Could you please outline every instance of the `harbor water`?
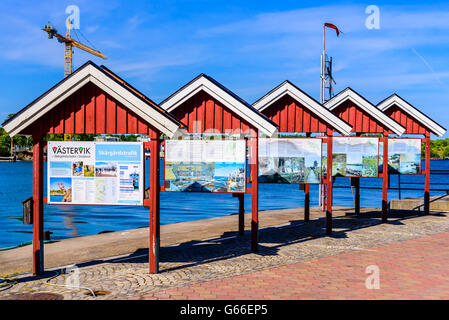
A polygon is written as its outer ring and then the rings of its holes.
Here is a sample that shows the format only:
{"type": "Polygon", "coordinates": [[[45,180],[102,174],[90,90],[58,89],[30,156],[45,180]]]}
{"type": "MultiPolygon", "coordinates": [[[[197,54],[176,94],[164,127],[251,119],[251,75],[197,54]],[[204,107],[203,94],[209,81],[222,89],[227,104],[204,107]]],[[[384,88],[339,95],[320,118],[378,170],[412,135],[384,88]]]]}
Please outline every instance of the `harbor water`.
{"type": "MultiPolygon", "coordinates": [[[[106,231],[118,231],[149,226],[149,210],[142,207],[112,206],[58,205],[44,205],[44,231],[50,231],[52,240],[96,234],[106,231]]],[[[0,240],[0,248],[18,245],[32,240],[32,225],[23,225],[22,201],[32,195],[32,162],[0,162],[0,240]]],[[[224,216],[238,212],[238,199],[229,194],[167,192],[163,192],[160,197],[161,201],[161,209],[160,214],[161,224],[166,224],[224,216]]],[[[259,184],[259,210],[270,210],[303,207],[304,203],[304,192],[299,190],[299,185],[275,184],[259,184]]],[[[424,175],[401,175],[401,187],[421,189],[416,191],[401,190],[402,198],[423,196],[424,175]],[[417,183],[409,185],[406,182],[417,183]]],[[[382,190],[361,189],[361,207],[381,208],[382,190]]],[[[350,188],[334,188],[334,206],[353,206],[353,196],[350,188]]],[[[439,189],[449,189],[449,176],[432,174],[430,182],[447,183],[434,186],[439,189]]],[[[431,170],[449,170],[449,160],[436,160],[431,162],[431,170]]],[[[377,178],[361,178],[361,186],[381,187],[382,180],[377,178]]],[[[310,190],[311,206],[318,206],[318,185],[311,185],[310,190]]],[[[350,178],[337,177],[334,186],[350,186],[350,178]]],[[[251,208],[251,197],[248,193],[245,197],[245,211],[249,212],[251,208]]],[[[390,200],[398,197],[398,190],[389,190],[388,196],[390,200]]],[[[397,187],[398,182],[397,176],[391,176],[390,187],[397,187]]],[[[146,170],[146,181],[147,187],[149,182],[149,170],[146,170]]],[[[445,193],[441,191],[431,192],[431,196],[445,193]]],[[[149,169],[149,159],[145,165],[149,169]]]]}

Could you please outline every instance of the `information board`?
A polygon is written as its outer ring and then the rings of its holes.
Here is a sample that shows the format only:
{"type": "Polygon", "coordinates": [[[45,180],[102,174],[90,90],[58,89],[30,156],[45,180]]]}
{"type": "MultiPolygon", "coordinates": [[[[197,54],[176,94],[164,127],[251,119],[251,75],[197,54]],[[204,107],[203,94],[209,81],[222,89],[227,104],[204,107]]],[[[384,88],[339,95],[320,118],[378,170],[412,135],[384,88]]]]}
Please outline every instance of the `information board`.
{"type": "Polygon", "coordinates": [[[388,139],[388,165],[390,173],[411,174],[421,174],[421,139],[388,139]]]}
{"type": "Polygon", "coordinates": [[[301,183],[319,184],[321,180],[321,139],[311,138],[259,138],[259,182],[264,183],[286,183],[290,184],[301,183]]]}
{"type": "Polygon", "coordinates": [[[245,192],[246,181],[246,145],[245,140],[166,140],[165,147],[165,172],[164,179],[165,191],[204,192],[230,192],[234,193],[245,192]]]}
{"type": "Polygon", "coordinates": [[[333,137],[332,174],[334,176],[361,177],[378,177],[379,153],[378,143],[380,139],[373,137],[333,137]]]}
{"type": "Polygon", "coordinates": [[[85,142],[71,142],[49,141],[47,155],[48,159],[47,176],[48,204],[90,204],[113,205],[143,205],[144,184],[143,167],[143,143],[107,143],[85,142]]]}

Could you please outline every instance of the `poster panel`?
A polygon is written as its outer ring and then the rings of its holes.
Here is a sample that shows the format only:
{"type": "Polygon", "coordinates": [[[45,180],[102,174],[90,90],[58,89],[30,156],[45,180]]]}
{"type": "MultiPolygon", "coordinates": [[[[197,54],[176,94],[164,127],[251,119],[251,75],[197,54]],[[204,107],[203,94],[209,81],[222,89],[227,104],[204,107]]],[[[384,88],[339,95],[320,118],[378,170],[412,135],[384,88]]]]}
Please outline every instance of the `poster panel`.
{"type": "Polygon", "coordinates": [[[165,172],[164,179],[165,191],[200,192],[220,192],[241,193],[245,192],[246,180],[246,144],[245,140],[166,140],[165,147],[165,172]]]}
{"type": "Polygon", "coordinates": [[[48,204],[77,204],[120,205],[143,205],[144,184],[143,167],[143,143],[109,143],[49,141],[47,155],[48,159],[47,170],[48,204]]]}
{"type": "Polygon", "coordinates": [[[398,174],[421,174],[421,139],[406,139],[403,138],[399,139],[388,139],[388,167],[389,173],[398,174]]]}
{"type": "Polygon", "coordinates": [[[321,139],[311,138],[261,138],[259,141],[259,183],[283,183],[292,184],[303,183],[318,184],[321,180],[321,139]]]}
{"type": "Polygon", "coordinates": [[[335,176],[358,177],[378,177],[378,167],[379,163],[378,152],[378,138],[364,137],[333,137],[333,144],[332,167],[332,175],[335,176]]]}

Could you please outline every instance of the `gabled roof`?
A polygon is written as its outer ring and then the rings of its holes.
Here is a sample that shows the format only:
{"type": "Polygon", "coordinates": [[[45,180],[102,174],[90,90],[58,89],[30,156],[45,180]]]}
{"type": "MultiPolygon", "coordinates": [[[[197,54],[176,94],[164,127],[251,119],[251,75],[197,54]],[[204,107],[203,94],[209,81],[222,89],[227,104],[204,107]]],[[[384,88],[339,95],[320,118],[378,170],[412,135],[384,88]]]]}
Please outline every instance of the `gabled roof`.
{"type": "Polygon", "coordinates": [[[12,137],[21,133],[21,131],[39,119],[40,117],[49,112],[61,102],[86,84],[90,82],[97,86],[124,106],[135,113],[161,132],[171,137],[175,135],[179,129],[185,128],[185,125],[116,75],[106,68],[98,66],[92,62],[88,61],[74,72],[70,75],[58,83],[42,95],[20,111],[13,117],[4,122],[2,126],[12,137]]]}
{"type": "Polygon", "coordinates": [[[336,116],[317,101],[292,83],[290,81],[286,80],[252,104],[254,108],[261,112],[286,95],[288,95],[293,98],[320,118],[334,128],[340,133],[344,135],[348,135],[352,129],[350,125],[338,117],[336,116]]]}
{"type": "Polygon", "coordinates": [[[398,135],[402,135],[406,129],[404,127],[377,108],[371,103],[366,99],[358,93],[349,87],[339,93],[331,99],[324,104],[325,107],[332,111],[347,100],[351,101],[383,125],[394,133],[398,135]]]}
{"type": "Polygon", "coordinates": [[[203,90],[226,107],[245,120],[250,124],[262,132],[272,137],[277,131],[277,125],[259,112],[245,101],[211,77],[204,74],[200,74],[160,103],[160,106],[167,111],[171,112],[197,93],[203,90]]]}
{"type": "Polygon", "coordinates": [[[380,110],[384,112],[388,109],[394,105],[401,109],[417,120],[419,122],[435,135],[440,136],[444,135],[447,130],[427,116],[413,106],[398,95],[393,93],[392,95],[380,102],[377,106],[380,110]]]}

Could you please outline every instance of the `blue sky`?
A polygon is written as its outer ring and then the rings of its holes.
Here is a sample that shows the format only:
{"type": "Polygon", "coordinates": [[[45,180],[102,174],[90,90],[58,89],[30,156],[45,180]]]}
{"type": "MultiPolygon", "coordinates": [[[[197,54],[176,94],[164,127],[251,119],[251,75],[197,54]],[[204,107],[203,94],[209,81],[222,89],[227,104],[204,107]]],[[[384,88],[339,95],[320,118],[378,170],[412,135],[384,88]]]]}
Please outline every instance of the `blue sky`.
{"type": "Polygon", "coordinates": [[[49,21],[62,33],[64,32],[65,8],[73,3],[79,7],[81,32],[98,49],[109,57],[106,61],[83,52],[75,47],[74,68],[90,59],[99,64],[104,64],[158,103],[201,72],[208,74],[251,103],[284,80],[290,80],[318,100],[322,23],[331,22],[340,27],[344,34],[338,38],[331,30],[327,31],[327,53],[333,56],[337,92],[350,86],[375,104],[395,92],[423,111],[443,126],[449,129],[449,114],[447,110],[449,91],[449,5],[433,1],[430,6],[417,1],[377,2],[347,1],[321,2],[317,1],[171,1],[1,1],[0,6],[0,48],[0,123],[10,113],[18,111],[64,77],[63,45],[54,40],[48,40],[46,34],[39,29],[49,21]],[[365,10],[368,5],[377,5],[380,10],[380,30],[368,30],[365,25],[366,16],[365,10]]]}

